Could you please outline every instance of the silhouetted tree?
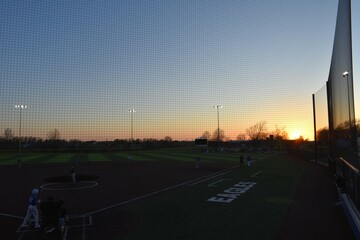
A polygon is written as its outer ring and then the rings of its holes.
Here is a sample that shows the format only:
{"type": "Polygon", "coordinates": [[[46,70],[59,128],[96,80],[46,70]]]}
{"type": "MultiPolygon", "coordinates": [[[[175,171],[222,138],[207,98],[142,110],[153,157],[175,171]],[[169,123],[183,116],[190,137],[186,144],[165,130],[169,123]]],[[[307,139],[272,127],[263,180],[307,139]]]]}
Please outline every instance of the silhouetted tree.
{"type": "Polygon", "coordinates": [[[211,135],[209,131],[205,131],[201,136],[203,138],[205,138],[209,140],[210,138],[211,140],[211,135]]]}
{"type": "Polygon", "coordinates": [[[164,136],[164,141],[172,142],[172,138],[170,136],[166,136],[165,138],[164,136]]]}
{"type": "Polygon", "coordinates": [[[285,127],[279,128],[276,124],[275,126],[275,130],[271,133],[274,135],[274,139],[279,140],[279,139],[286,140],[288,139],[288,134],[286,130],[285,131],[285,127]]]}
{"type": "Polygon", "coordinates": [[[248,128],[246,131],[247,134],[251,140],[256,140],[265,139],[267,135],[266,131],[267,131],[266,125],[266,121],[261,121],[248,128]]]}
{"type": "Polygon", "coordinates": [[[246,135],[244,134],[238,134],[237,138],[235,139],[240,140],[245,140],[246,139],[246,135]]]}
{"type": "Polygon", "coordinates": [[[47,139],[51,141],[60,140],[60,133],[58,129],[56,129],[49,131],[49,132],[47,136],[47,139]]]}
{"type": "Polygon", "coordinates": [[[323,128],[316,131],[316,138],[317,142],[321,145],[329,145],[329,129],[326,127],[323,128]]]}
{"type": "Polygon", "coordinates": [[[228,137],[226,137],[223,129],[217,129],[213,132],[211,140],[213,141],[217,141],[218,139],[219,136],[219,141],[223,141],[228,137]]]}
{"type": "Polygon", "coordinates": [[[13,140],[14,136],[14,135],[11,128],[6,128],[4,131],[4,137],[5,141],[9,141],[13,140]]]}

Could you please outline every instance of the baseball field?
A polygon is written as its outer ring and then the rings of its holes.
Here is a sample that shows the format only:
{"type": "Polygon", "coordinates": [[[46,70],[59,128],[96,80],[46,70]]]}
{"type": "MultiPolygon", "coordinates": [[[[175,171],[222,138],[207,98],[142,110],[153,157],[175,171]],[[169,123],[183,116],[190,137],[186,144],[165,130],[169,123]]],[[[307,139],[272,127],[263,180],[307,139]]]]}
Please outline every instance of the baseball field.
{"type": "Polygon", "coordinates": [[[126,239],[130,240],[141,239],[196,239],[200,240],[219,239],[278,239],[287,210],[294,200],[294,195],[303,172],[304,166],[287,155],[273,153],[251,154],[252,162],[251,166],[239,167],[240,153],[202,153],[196,149],[188,149],[167,149],[127,152],[76,154],[71,153],[59,154],[23,154],[21,169],[14,161],[13,156],[4,154],[0,158],[0,181],[2,192],[0,199],[0,224],[2,228],[0,239],[37,239],[37,232],[34,228],[21,229],[20,225],[26,212],[28,198],[32,188],[36,187],[40,189],[40,196],[43,201],[51,194],[56,199],[64,199],[70,220],[62,237],[46,234],[41,239],[80,239],[84,240],[107,239],[126,239]],[[73,165],[76,169],[77,183],[72,183],[69,173],[73,165]],[[199,168],[196,168],[195,160],[199,156],[201,160],[199,168]]]}

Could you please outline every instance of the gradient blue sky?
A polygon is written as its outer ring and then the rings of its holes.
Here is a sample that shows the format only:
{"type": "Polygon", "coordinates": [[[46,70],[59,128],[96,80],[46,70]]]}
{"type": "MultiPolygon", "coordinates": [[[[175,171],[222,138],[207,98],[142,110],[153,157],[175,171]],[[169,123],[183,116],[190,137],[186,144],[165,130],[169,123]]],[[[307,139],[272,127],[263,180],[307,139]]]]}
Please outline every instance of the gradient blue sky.
{"type": "MultiPolygon", "coordinates": [[[[292,137],[297,132],[312,140],[312,95],[324,85],[328,77],[337,11],[338,0],[296,0],[194,1],[12,1],[2,0],[0,4],[0,45],[1,51],[0,78],[0,132],[9,127],[18,134],[19,111],[13,107],[16,103],[30,106],[23,113],[23,135],[31,135],[45,138],[50,129],[57,128],[63,138],[89,140],[112,140],[116,138],[130,138],[130,115],[126,110],[134,108],[134,138],[162,138],[169,135],[174,139],[193,139],[207,130],[212,133],[217,127],[217,115],[213,105],[224,105],[220,112],[220,126],[230,138],[234,139],[252,125],[260,121],[266,121],[270,133],[276,126],[285,128],[292,137]]],[[[359,1],[353,1],[353,45],[355,106],[358,117],[359,87],[357,82],[360,57],[359,1]]]]}

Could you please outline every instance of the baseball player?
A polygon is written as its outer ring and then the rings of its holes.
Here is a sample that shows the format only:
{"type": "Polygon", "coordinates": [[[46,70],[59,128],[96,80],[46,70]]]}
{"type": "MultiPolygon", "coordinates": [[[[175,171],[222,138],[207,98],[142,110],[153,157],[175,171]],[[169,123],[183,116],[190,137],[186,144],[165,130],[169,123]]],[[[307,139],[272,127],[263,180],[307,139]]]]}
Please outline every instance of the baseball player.
{"type": "Polygon", "coordinates": [[[196,160],[196,168],[197,170],[200,166],[200,159],[201,161],[200,157],[196,157],[195,162],[196,160]]]}
{"type": "Polygon", "coordinates": [[[240,159],[240,161],[239,166],[242,167],[244,166],[244,158],[241,154],[240,159]]]}
{"type": "Polygon", "coordinates": [[[71,170],[70,173],[72,180],[72,181],[75,185],[76,181],[76,176],[75,169],[75,165],[73,165],[71,170]]]}
{"type": "Polygon", "coordinates": [[[252,160],[250,155],[248,155],[247,158],[247,164],[250,168],[252,160]]]}
{"type": "Polygon", "coordinates": [[[31,195],[29,199],[29,203],[27,211],[27,213],[21,226],[22,227],[27,227],[30,219],[33,216],[35,220],[35,228],[40,228],[39,221],[39,215],[37,207],[37,205],[40,201],[39,196],[39,190],[36,188],[34,188],[31,193],[31,195]]]}

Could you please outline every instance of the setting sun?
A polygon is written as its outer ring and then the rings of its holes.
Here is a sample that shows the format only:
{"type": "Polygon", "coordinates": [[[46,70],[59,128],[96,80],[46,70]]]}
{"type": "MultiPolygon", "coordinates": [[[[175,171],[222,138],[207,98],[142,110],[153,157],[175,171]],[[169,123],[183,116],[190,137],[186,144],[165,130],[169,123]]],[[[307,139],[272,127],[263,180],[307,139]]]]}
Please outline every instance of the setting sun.
{"type": "Polygon", "coordinates": [[[295,139],[299,139],[301,135],[301,131],[299,130],[294,130],[294,131],[290,133],[290,139],[294,140],[295,139]]]}

